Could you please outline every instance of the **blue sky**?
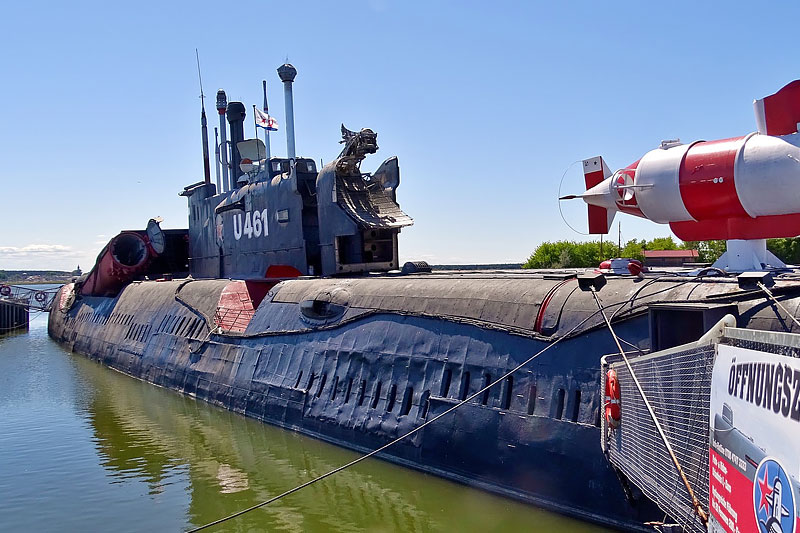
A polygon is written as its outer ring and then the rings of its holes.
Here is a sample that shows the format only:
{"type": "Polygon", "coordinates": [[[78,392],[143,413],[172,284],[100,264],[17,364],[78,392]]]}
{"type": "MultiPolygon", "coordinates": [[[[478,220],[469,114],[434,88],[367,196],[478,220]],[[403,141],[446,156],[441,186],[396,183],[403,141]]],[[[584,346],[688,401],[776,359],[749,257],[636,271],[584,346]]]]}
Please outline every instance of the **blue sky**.
{"type": "MultiPolygon", "coordinates": [[[[423,259],[437,263],[523,261],[542,240],[581,239],[560,220],[556,198],[560,178],[573,161],[602,154],[613,169],[625,166],[666,139],[707,140],[745,134],[755,129],[751,100],[770,94],[800,75],[796,57],[799,3],[601,2],[393,2],[382,0],[339,2],[15,2],[4,6],[5,27],[0,37],[0,99],[4,104],[0,143],[4,157],[0,166],[0,268],[88,268],[102,245],[121,229],[142,228],[151,216],[163,216],[165,228],[187,226],[186,201],[176,195],[186,185],[202,179],[198,88],[194,50],[199,48],[211,126],[216,122],[212,97],[220,86],[249,109],[246,134],[252,136],[251,105],[261,103],[261,79],[269,81],[271,112],[284,125],[283,99],[275,69],[287,58],[299,71],[295,85],[297,148],[300,155],[328,161],[337,155],[340,122],[353,129],[369,127],[378,132],[380,151],[363,165],[371,171],[387,156],[398,154],[401,168],[400,203],[416,222],[401,234],[401,261],[423,259]]],[[[669,228],[622,215],[622,240],[668,235],[669,228]]],[[[563,194],[582,190],[581,170],[575,164],[565,176],[563,194]]],[[[565,215],[573,225],[585,228],[584,207],[578,202],[565,206],[565,215]]],[[[274,155],[286,154],[283,130],[272,141],[274,155]]]]}

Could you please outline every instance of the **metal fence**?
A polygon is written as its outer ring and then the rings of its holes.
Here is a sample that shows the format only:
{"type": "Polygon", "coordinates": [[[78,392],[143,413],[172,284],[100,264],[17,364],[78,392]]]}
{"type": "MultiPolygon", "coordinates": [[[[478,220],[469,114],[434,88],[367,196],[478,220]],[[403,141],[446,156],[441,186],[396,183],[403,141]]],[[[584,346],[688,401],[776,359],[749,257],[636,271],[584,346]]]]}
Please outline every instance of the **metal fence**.
{"type": "MultiPolygon", "coordinates": [[[[715,326],[719,333],[711,333],[696,343],[649,354],[627,354],[632,368],[659,420],[690,484],[704,510],[708,512],[709,496],[709,425],[712,370],[718,344],[724,344],[792,357],[800,357],[800,335],[725,327],[715,326]]],[[[605,390],[606,370],[616,370],[620,387],[621,422],[619,428],[611,430],[602,416],[602,447],[611,463],[632,483],[688,532],[706,533],[706,527],[696,514],[690,497],[661,439],[626,366],[619,355],[610,355],[603,358],[602,386],[601,391],[605,390]]]]}
{"type": "MultiPolygon", "coordinates": [[[[685,349],[669,350],[641,356],[629,355],[632,368],[654,410],[687,478],[702,506],[707,510],[708,498],[708,485],[710,385],[715,351],[713,344],[685,349]]],[[[705,533],[706,527],[696,514],[689,494],[682,482],[665,446],[621,356],[604,357],[603,381],[608,368],[616,370],[620,387],[621,422],[619,428],[610,431],[603,420],[603,447],[609,459],[630,481],[687,531],[705,533]]]]}
{"type": "Polygon", "coordinates": [[[0,301],[11,303],[23,306],[29,309],[37,310],[46,312],[50,310],[56,295],[60,287],[41,289],[12,285],[0,285],[0,301]]]}
{"type": "Polygon", "coordinates": [[[726,328],[722,343],[742,348],[781,355],[796,358],[800,358],[800,335],[798,334],[753,330],[733,328],[726,328]]]}

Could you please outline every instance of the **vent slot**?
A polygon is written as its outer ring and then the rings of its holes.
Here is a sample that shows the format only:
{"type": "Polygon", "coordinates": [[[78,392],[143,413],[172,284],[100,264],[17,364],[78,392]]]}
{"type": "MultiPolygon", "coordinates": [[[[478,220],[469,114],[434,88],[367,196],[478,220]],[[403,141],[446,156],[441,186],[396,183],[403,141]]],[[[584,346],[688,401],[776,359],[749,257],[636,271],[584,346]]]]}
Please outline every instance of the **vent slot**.
{"type": "Polygon", "coordinates": [[[555,415],[555,419],[560,419],[563,417],[565,396],[565,391],[563,388],[559,388],[557,393],[555,415]]]}
{"type": "Polygon", "coordinates": [[[409,386],[405,390],[401,406],[400,415],[408,415],[410,411],[412,403],[413,393],[413,388],[409,386]]]}

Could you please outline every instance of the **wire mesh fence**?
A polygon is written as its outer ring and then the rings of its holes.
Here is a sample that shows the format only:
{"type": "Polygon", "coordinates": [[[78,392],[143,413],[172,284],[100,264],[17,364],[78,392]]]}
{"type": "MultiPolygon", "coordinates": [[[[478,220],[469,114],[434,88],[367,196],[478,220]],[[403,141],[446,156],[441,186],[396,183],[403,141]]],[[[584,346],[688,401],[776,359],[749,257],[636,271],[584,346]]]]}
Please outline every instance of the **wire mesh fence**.
{"type": "MultiPolygon", "coordinates": [[[[708,437],[711,379],[715,350],[713,344],[685,350],[660,352],[653,354],[629,357],[633,369],[697,498],[705,510],[708,500],[708,462],[709,458],[708,437]]],[[[690,495],[685,487],[621,356],[605,357],[603,379],[608,368],[616,370],[620,387],[621,422],[619,428],[610,431],[603,420],[603,445],[609,459],[628,479],[687,531],[705,533],[706,527],[695,511],[690,495]]]]}
{"type": "MultiPolygon", "coordinates": [[[[650,354],[626,354],[636,375],[701,506],[708,512],[709,498],[709,428],[712,372],[718,345],[723,344],[796,358],[800,357],[800,335],[787,333],[731,328],[725,328],[722,335],[709,344],[679,347],[650,354]]],[[[696,513],[690,495],[684,486],[627,367],[619,354],[603,358],[603,386],[600,390],[605,390],[606,370],[616,370],[620,389],[621,420],[619,428],[613,430],[601,419],[603,449],[611,463],[632,483],[688,532],[707,532],[706,526],[696,513]]]]}

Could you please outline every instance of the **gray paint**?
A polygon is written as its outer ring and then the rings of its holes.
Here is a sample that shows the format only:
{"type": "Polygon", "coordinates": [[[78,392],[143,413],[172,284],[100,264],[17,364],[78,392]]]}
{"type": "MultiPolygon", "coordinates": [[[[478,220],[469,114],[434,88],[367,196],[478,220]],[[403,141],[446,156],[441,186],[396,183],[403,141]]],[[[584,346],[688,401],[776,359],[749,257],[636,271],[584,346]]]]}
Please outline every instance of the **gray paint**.
{"type": "MultiPolygon", "coordinates": [[[[397,236],[401,228],[413,222],[396,203],[396,189],[399,184],[399,166],[395,157],[388,158],[374,174],[362,174],[358,166],[364,155],[356,144],[358,134],[350,132],[345,149],[340,157],[329,164],[318,174],[314,160],[301,158],[296,161],[295,172],[290,172],[291,161],[279,158],[269,160],[268,168],[248,177],[249,183],[225,193],[217,194],[215,186],[201,183],[187,187],[181,194],[188,197],[189,211],[190,271],[194,278],[214,278],[265,279],[269,266],[292,266],[302,275],[329,275],[398,269],[397,236]],[[266,222],[267,234],[263,229],[266,222]]],[[[233,101],[228,108],[229,118],[236,106],[233,101]]],[[[238,169],[238,155],[232,161],[238,169]]],[[[235,136],[232,122],[232,142],[235,136]]]]}

